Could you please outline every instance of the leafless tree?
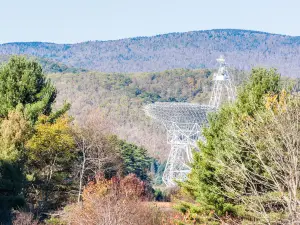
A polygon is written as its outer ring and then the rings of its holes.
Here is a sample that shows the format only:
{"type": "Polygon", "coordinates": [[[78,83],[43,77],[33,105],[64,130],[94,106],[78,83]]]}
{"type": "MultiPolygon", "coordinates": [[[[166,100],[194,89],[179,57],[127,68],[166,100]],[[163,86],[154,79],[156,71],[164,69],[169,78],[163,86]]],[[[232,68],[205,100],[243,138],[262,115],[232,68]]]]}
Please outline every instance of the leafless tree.
{"type": "Polygon", "coordinates": [[[111,171],[118,172],[121,168],[120,169],[121,164],[119,152],[117,150],[117,137],[108,133],[109,127],[101,117],[92,116],[85,124],[80,127],[78,126],[74,126],[73,133],[78,153],[80,156],[80,162],[77,169],[79,176],[78,198],[78,202],[80,202],[82,190],[85,183],[94,176],[99,173],[106,173],[107,171],[111,171]]]}
{"type": "Polygon", "coordinates": [[[292,101],[287,108],[286,103],[283,106],[277,105],[275,109],[271,109],[267,112],[257,113],[254,119],[247,119],[236,131],[229,127],[227,131],[231,134],[231,138],[227,139],[228,148],[223,152],[216,156],[217,165],[224,171],[217,174],[217,176],[226,196],[234,201],[241,203],[245,206],[245,210],[251,218],[255,218],[262,223],[271,224],[298,224],[300,220],[300,201],[299,197],[300,175],[300,103],[298,99],[292,101]]]}
{"type": "Polygon", "coordinates": [[[66,224],[79,225],[87,224],[96,225],[139,225],[143,224],[150,225],[161,225],[159,224],[169,225],[176,224],[171,222],[168,217],[172,217],[171,213],[160,212],[158,207],[154,203],[148,202],[144,199],[145,191],[144,183],[138,179],[135,175],[131,174],[121,180],[114,178],[110,180],[99,180],[95,183],[90,183],[85,189],[83,196],[83,202],[82,207],[77,204],[70,205],[66,211],[62,214],[61,218],[66,224]]]}

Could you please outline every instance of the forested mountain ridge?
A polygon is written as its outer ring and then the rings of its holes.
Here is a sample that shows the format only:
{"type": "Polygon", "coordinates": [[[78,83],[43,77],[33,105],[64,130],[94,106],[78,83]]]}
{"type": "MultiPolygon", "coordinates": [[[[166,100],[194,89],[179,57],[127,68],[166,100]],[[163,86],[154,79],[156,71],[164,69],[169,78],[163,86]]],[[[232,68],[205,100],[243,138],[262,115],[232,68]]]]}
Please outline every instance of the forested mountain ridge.
{"type": "Polygon", "coordinates": [[[9,43],[0,45],[0,55],[23,54],[46,58],[62,63],[68,66],[104,72],[140,72],[163,71],[168,69],[181,68],[195,69],[196,68],[216,68],[215,59],[221,54],[225,55],[230,66],[242,70],[248,70],[255,66],[276,67],[283,75],[295,77],[300,77],[300,66],[299,62],[300,50],[300,37],[295,37],[254,31],[225,29],[217,30],[197,31],[181,33],[173,33],[148,37],[140,37],[109,41],[92,41],[75,44],[59,44],[38,42],[22,43],[9,43]]]}
{"type": "MultiPolygon", "coordinates": [[[[233,82],[238,89],[236,100],[232,103],[225,104],[209,117],[207,127],[201,132],[206,141],[199,142],[200,151],[194,151],[191,172],[186,180],[179,183],[180,191],[157,189],[162,182],[161,176],[165,165],[156,159],[165,160],[167,154],[166,133],[160,124],[145,116],[143,105],[157,101],[180,102],[195,102],[206,104],[211,95],[214,70],[204,69],[177,69],[160,72],[134,73],[107,73],[91,71],[76,73],[58,73],[55,69],[53,74],[45,75],[40,64],[23,56],[13,56],[0,68],[0,224],[93,224],[95,220],[99,224],[105,224],[113,218],[112,224],[123,225],[127,224],[172,225],[180,223],[209,224],[227,223],[234,224],[290,224],[300,219],[299,204],[299,184],[293,182],[299,178],[299,162],[300,128],[300,98],[295,92],[299,91],[300,79],[282,78],[275,69],[254,68],[250,73],[234,69],[228,69],[233,82]],[[158,204],[154,201],[172,201],[165,205],[158,204]]],[[[45,62],[44,68],[53,63],[45,62]]]]}
{"type": "MultiPolygon", "coordinates": [[[[165,160],[169,151],[169,146],[167,145],[164,127],[146,116],[143,110],[143,106],[150,103],[159,101],[178,102],[191,102],[207,104],[209,99],[212,87],[212,78],[213,70],[203,69],[192,70],[188,69],[175,69],[161,72],[135,73],[106,73],[94,72],[70,73],[62,73],[48,74],[58,91],[57,98],[57,106],[62,105],[64,101],[71,103],[71,108],[69,112],[79,123],[83,122],[93,114],[97,117],[102,115],[112,132],[123,139],[141,146],[145,146],[151,156],[165,160]]],[[[229,70],[232,76],[235,84],[240,84],[247,76],[246,72],[235,70],[229,70]]]]}
{"type": "MultiPolygon", "coordinates": [[[[28,58],[31,59],[35,60],[38,62],[39,62],[43,69],[43,71],[45,74],[52,73],[72,73],[87,72],[87,70],[85,69],[76,68],[71,66],[68,66],[64,64],[53,60],[48,58],[44,58],[31,56],[29,54],[28,58]]],[[[9,55],[0,55],[0,64],[4,64],[8,62],[11,56],[9,55]]]]}
{"type": "MultiPolygon", "coordinates": [[[[57,106],[62,105],[64,101],[71,103],[71,108],[69,112],[78,122],[84,122],[92,112],[96,116],[102,116],[109,125],[113,132],[125,140],[146,148],[151,156],[165,160],[169,151],[169,147],[166,140],[166,134],[163,126],[149,118],[145,114],[142,107],[150,103],[159,101],[170,102],[190,102],[204,104],[208,104],[212,89],[212,74],[217,70],[201,69],[175,69],[161,72],[129,73],[103,73],[99,72],[61,73],[47,74],[52,81],[57,89],[57,106]]],[[[238,87],[247,79],[249,74],[243,71],[229,69],[234,84],[238,87]]],[[[286,78],[285,86],[292,82],[296,91],[300,90],[300,81],[292,79],[286,78]]]]}

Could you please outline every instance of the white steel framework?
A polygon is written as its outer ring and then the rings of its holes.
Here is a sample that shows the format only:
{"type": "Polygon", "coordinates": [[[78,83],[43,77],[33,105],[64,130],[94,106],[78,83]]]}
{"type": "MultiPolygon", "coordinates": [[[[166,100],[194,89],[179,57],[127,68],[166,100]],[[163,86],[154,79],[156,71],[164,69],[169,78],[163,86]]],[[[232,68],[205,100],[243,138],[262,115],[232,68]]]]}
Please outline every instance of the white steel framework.
{"type": "Polygon", "coordinates": [[[207,113],[212,111],[215,109],[210,106],[188,103],[157,102],[157,103],[146,105],[145,110],[147,115],[162,123],[166,127],[167,133],[167,142],[171,145],[171,149],[163,175],[163,181],[168,187],[176,185],[175,180],[181,181],[186,179],[186,177],[190,170],[189,164],[192,160],[192,149],[198,149],[197,142],[201,137],[201,129],[204,124],[206,124],[207,118],[207,113]]]}
{"type": "Polygon", "coordinates": [[[216,110],[220,105],[223,100],[227,98],[228,101],[233,101],[235,98],[235,89],[232,84],[230,77],[225,64],[225,60],[222,56],[217,60],[220,65],[218,73],[214,74],[213,81],[214,81],[213,90],[209,105],[204,105],[188,103],[156,102],[158,103],[146,105],[144,109],[147,115],[158,121],[164,125],[167,131],[167,142],[171,145],[171,149],[163,176],[164,183],[169,187],[176,186],[176,180],[181,181],[185,180],[190,170],[190,163],[192,160],[192,149],[198,150],[197,141],[201,139],[204,139],[201,133],[202,128],[207,122],[207,115],[208,113],[216,110]],[[226,96],[223,95],[224,90],[226,90],[226,96]]]}
{"type": "Polygon", "coordinates": [[[232,83],[230,75],[227,69],[227,64],[226,66],[225,60],[223,56],[220,56],[217,60],[219,63],[219,67],[218,72],[214,74],[213,79],[213,87],[212,94],[210,99],[209,104],[210,105],[216,108],[218,108],[222,102],[227,100],[227,101],[231,102],[235,100],[236,94],[235,88],[232,83]],[[224,92],[225,89],[225,94],[224,92]]]}

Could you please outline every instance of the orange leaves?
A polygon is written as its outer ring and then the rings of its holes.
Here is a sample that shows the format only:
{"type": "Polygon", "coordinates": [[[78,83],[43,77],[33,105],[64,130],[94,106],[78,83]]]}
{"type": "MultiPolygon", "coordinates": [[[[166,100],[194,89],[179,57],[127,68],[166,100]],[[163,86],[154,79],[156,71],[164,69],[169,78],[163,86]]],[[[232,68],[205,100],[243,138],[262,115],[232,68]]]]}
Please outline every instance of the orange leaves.
{"type": "Polygon", "coordinates": [[[102,179],[98,179],[95,181],[93,181],[89,182],[85,189],[84,188],[82,196],[83,200],[84,201],[89,201],[89,199],[96,197],[100,197],[105,196],[112,186],[112,180],[107,180],[103,178],[102,179]]]}
{"type": "Polygon", "coordinates": [[[111,178],[113,179],[108,180],[101,176],[96,177],[95,181],[89,183],[83,192],[83,201],[87,201],[91,198],[99,198],[104,197],[108,195],[113,195],[117,198],[120,199],[133,200],[137,200],[141,198],[144,194],[145,190],[145,186],[143,181],[139,180],[135,174],[130,174],[122,179],[115,177],[111,178]]]}
{"type": "Polygon", "coordinates": [[[179,214],[175,215],[174,211],[169,212],[165,212],[161,209],[151,202],[143,201],[145,197],[145,186],[144,182],[138,179],[133,173],[121,179],[115,177],[107,181],[103,176],[98,176],[95,180],[87,185],[83,192],[83,202],[79,205],[72,205],[66,208],[63,220],[68,224],[77,225],[82,224],[101,225],[105,225],[109,224],[114,225],[143,225],[141,224],[150,225],[173,225],[178,224],[174,221],[181,217],[179,214]]]}
{"type": "Polygon", "coordinates": [[[143,181],[139,180],[135,174],[130,174],[124,178],[120,181],[120,190],[122,194],[126,196],[126,198],[134,199],[142,197],[145,191],[145,186],[143,181]]]}

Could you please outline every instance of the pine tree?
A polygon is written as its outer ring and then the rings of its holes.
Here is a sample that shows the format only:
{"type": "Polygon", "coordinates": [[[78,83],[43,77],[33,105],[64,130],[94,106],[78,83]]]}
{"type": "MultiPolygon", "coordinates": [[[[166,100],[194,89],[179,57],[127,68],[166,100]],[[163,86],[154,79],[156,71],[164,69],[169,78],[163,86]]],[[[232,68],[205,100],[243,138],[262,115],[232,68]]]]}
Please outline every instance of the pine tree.
{"type": "MultiPolygon", "coordinates": [[[[273,69],[270,70],[258,68],[259,69],[253,69],[249,81],[242,87],[234,104],[229,104],[224,106],[216,113],[209,116],[209,126],[202,131],[206,141],[199,144],[201,151],[194,153],[194,160],[192,166],[192,170],[187,180],[180,184],[183,191],[195,200],[194,204],[185,202],[178,206],[179,210],[185,213],[189,213],[191,217],[195,218],[200,222],[204,215],[216,215],[221,216],[227,213],[231,213],[235,214],[237,209],[230,199],[222,193],[220,182],[217,178],[218,173],[224,173],[223,167],[221,169],[216,161],[217,155],[221,154],[224,149],[229,150],[232,146],[227,140],[229,135],[228,130],[232,132],[238,132],[239,121],[247,119],[252,117],[255,111],[264,109],[264,101],[267,94],[277,94],[281,91],[280,84],[280,75],[273,69]]],[[[201,222],[206,222],[212,218],[208,216],[207,220],[201,222]]],[[[249,167],[255,166],[249,162],[249,167]]]]}
{"type": "Polygon", "coordinates": [[[121,140],[119,144],[120,151],[123,162],[123,175],[125,176],[132,173],[137,175],[141,180],[144,180],[148,179],[148,173],[150,169],[151,161],[150,157],[148,157],[146,148],[139,147],[133,144],[131,144],[121,140]]]}
{"type": "MultiPolygon", "coordinates": [[[[12,56],[7,64],[3,64],[0,68],[0,197],[5,196],[9,201],[5,203],[0,201],[5,205],[8,210],[12,207],[20,207],[24,202],[24,198],[22,202],[18,200],[21,196],[25,195],[28,190],[25,184],[33,180],[31,179],[27,180],[23,177],[29,178],[34,173],[32,165],[28,165],[29,152],[25,145],[28,140],[35,134],[33,138],[38,134],[39,130],[36,125],[38,118],[42,115],[46,118],[45,122],[53,124],[69,109],[70,105],[66,104],[61,109],[56,112],[52,112],[52,108],[56,95],[56,90],[49,80],[45,76],[40,65],[36,61],[30,60],[23,56],[12,56]]],[[[47,141],[54,145],[60,145],[65,146],[50,134],[47,141]]],[[[34,141],[38,144],[43,140],[39,139],[34,141]]],[[[41,156],[40,159],[48,159],[41,156]]],[[[43,165],[38,169],[43,169],[43,165]]],[[[42,173],[45,171],[38,171],[42,173]]],[[[42,148],[36,150],[42,150],[42,148]]],[[[44,153],[41,151],[40,154],[44,153]]]]}
{"type": "Polygon", "coordinates": [[[24,108],[26,118],[32,122],[36,121],[39,114],[50,114],[52,103],[54,102],[56,95],[56,91],[54,87],[43,73],[40,65],[35,61],[26,59],[24,56],[12,56],[8,63],[3,65],[0,70],[0,117],[6,117],[10,111],[15,109],[18,106],[24,108]]]}

